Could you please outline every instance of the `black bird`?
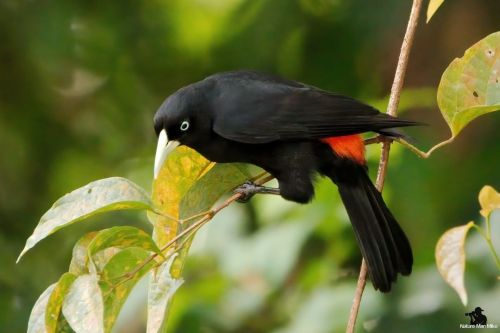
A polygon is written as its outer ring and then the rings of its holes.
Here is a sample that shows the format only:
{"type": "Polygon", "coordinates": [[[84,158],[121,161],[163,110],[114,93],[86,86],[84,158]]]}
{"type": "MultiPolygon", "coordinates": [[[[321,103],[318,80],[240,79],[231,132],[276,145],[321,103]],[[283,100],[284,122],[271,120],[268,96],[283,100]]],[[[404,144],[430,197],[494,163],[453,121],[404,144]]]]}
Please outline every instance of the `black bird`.
{"type": "Polygon", "coordinates": [[[216,74],[180,89],[165,100],[154,117],[154,126],[159,139],[155,162],[155,178],[168,154],[179,145],[185,145],[194,149],[211,161],[218,162],[243,162],[257,165],[272,174],[278,181],[280,195],[285,199],[301,203],[308,203],[314,195],[313,179],[316,174],[328,177],[336,184],[351,221],[362,254],[366,261],[370,277],[375,288],[383,292],[389,291],[398,274],[407,275],[411,273],[413,258],[409,241],[368,176],[364,153],[364,143],[359,133],[371,131],[386,135],[398,135],[393,128],[413,125],[417,123],[388,116],[367,105],[348,97],[322,90],[308,85],[266,74],[250,71],[236,71],[216,74]]]}

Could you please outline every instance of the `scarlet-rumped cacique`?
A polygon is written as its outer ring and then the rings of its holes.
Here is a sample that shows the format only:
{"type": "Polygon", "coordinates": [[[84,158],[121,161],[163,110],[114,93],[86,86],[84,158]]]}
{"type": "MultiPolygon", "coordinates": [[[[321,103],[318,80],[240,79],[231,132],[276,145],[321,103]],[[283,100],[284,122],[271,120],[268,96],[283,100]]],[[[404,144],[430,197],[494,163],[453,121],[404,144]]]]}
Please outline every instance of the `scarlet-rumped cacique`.
{"type": "MultiPolygon", "coordinates": [[[[300,83],[275,76],[251,71],[235,71],[215,74],[178,90],[164,101],[154,117],[154,128],[159,137],[155,163],[155,178],[168,154],[179,145],[185,145],[195,150],[210,160],[218,163],[241,162],[254,164],[267,171],[277,179],[279,186],[279,194],[285,199],[305,204],[313,198],[314,192],[313,180],[317,174],[330,178],[337,186],[351,222],[362,254],[367,263],[369,275],[375,288],[384,292],[389,291],[398,274],[407,275],[411,273],[413,258],[409,241],[368,176],[363,138],[358,134],[369,131],[385,135],[395,136],[400,135],[393,128],[416,125],[417,123],[387,115],[357,100],[300,83]]],[[[254,187],[255,192],[259,192],[259,187],[254,187]]]]}

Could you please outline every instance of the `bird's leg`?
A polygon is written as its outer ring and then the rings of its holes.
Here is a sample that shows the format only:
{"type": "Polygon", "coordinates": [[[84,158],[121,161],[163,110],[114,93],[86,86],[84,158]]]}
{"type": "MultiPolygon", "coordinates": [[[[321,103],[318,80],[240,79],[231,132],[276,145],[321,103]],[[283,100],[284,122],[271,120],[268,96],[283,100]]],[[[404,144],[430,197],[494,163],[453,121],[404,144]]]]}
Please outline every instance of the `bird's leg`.
{"type": "Polygon", "coordinates": [[[255,183],[247,181],[234,190],[235,193],[241,194],[241,198],[236,201],[241,202],[248,202],[253,195],[258,194],[269,194],[280,195],[280,188],[273,188],[255,184],[255,183]]]}
{"type": "Polygon", "coordinates": [[[364,140],[364,145],[368,145],[378,143],[380,143],[384,141],[384,137],[381,135],[377,135],[377,136],[369,138],[364,140]]]}

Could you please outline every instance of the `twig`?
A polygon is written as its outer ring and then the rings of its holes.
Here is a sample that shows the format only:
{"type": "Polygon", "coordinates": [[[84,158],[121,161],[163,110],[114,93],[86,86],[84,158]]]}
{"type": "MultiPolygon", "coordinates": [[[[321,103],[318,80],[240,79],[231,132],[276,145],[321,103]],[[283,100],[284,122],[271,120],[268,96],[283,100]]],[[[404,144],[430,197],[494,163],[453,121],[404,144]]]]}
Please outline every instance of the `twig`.
{"type": "MultiPolygon", "coordinates": [[[[399,103],[400,96],[403,85],[408,62],[409,56],[418,22],[419,15],[422,5],[422,0],[413,0],[411,11],[401,49],[387,109],[387,114],[394,116],[397,114],[397,110],[399,103]]],[[[358,281],[352,305],[346,330],[347,333],[354,332],[357,317],[364,289],[366,284],[367,267],[363,258],[361,265],[358,281]]],[[[382,143],[382,149],[376,181],[376,186],[379,191],[382,191],[385,179],[390,149],[391,140],[387,140],[382,143]]]]}
{"type": "MultiPolygon", "coordinates": [[[[179,223],[191,220],[197,217],[201,217],[201,219],[193,223],[173,238],[162,247],[159,252],[154,253],[133,269],[131,271],[127,272],[122,275],[125,279],[114,285],[113,288],[115,288],[119,285],[124,283],[131,279],[143,268],[161,254],[164,258],[165,260],[176,251],[174,251],[164,256],[163,253],[174,245],[178,241],[188,235],[193,234],[206,223],[212,219],[216,214],[240,198],[243,194],[239,193],[235,193],[218,206],[208,211],[194,215],[188,218],[180,220],[176,219],[179,223]]],[[[263,173],[251,179],[258,185],[262,185],[275,178],[267,173],[263,173]]],[[[186,242],[182,242],[180,246],[176,250],[183,246],[186,242]]]]}

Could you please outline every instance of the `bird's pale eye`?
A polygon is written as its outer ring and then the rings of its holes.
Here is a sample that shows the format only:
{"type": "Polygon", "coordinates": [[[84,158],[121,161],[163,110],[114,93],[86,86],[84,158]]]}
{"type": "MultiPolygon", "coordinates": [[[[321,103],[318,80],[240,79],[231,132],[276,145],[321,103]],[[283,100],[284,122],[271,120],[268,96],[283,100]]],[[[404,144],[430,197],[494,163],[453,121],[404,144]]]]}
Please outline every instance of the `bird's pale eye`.
{"type": "Polygon", "coordinates": [[[180,130],[183,131],[187,131],[189,129],[190,125],[189,121],[186,120],[182,122],[180,126],[180,130]]]}

